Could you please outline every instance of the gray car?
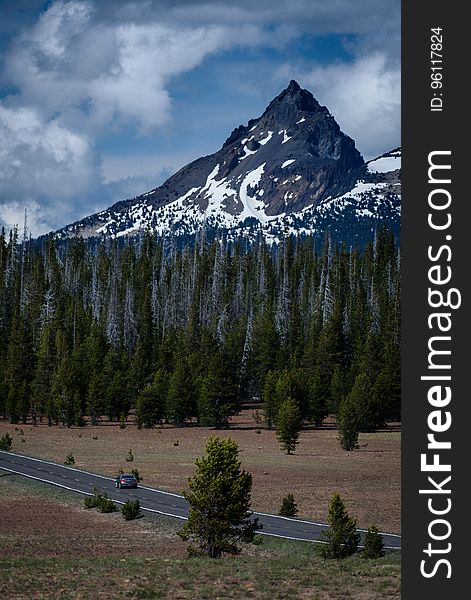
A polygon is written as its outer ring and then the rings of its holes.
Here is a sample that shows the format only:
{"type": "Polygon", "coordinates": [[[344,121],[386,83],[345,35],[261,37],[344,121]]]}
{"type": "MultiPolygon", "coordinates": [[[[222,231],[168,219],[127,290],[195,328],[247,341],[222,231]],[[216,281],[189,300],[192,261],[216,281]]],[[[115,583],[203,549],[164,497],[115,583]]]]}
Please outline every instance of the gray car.
{"type": "Polygon", "coordinates": [[[136,478],[133,474],[122,473],[115,479],[115,483],[117,488],[137,488],[138,482],[136,478]]]}

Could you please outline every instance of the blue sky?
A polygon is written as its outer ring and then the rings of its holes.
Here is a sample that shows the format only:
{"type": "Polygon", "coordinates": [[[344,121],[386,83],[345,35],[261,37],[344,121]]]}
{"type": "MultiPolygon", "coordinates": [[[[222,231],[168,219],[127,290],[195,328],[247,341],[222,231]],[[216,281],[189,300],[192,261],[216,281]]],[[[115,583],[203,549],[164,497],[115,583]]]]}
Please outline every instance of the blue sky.
{"type": "Polygon", "coordinates": [[[327,106],[345,132],[353,138],[366,161],[400,145],[400,0],[283,0],[276,3],[266,0],[201,1],[128,0],[0,0],[0,225],[22,225],[25,208],[31,233],[35,236],[60,227],[121,200],[151,190],[191,160],[218,150],[233,128],[260,115],[272,99],[294,79],[327,106]]]}

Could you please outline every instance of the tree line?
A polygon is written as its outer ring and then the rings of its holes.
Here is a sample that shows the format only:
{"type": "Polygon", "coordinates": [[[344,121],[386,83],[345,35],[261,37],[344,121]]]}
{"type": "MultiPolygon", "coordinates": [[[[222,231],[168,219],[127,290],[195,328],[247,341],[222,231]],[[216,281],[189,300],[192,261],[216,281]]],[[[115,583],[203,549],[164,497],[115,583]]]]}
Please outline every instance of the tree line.
{"type": "Polygon", "coordinates": [[[133,409],[142,428],[166,421],[179,427],[191,423],[220,428],[228,425],[243,403],[260,399],[266,425],[274,428],[282,402],[288,399],[295,405],[303,422],[321,425],[327,414],[354,415],[360,430],[373,430],[389,419],[400,419],[400,253],[392,233],[381,228],[362,251],[333,243],[328,234],[319,246],[312,237],[287,237],[279,244],[268,244],[262,237],[255,243],[205,239],[204,229],[191,246],[179,247],[169,238],[144,233],[134,238],[90,242],[79,238],[59,243],[52,236],[38,243],[15,231],[0,234],[0,412],[13,423],[46,421],[50,424],[78,425],[103,419],[124,420],[133,409]]]}

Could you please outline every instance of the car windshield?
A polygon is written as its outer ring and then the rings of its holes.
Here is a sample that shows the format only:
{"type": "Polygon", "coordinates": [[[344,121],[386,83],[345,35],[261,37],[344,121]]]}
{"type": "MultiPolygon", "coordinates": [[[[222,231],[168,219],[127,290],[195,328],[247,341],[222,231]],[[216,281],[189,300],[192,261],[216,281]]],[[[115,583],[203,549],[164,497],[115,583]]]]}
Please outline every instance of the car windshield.
{"type": "Polygon", "coordinates": [[[133,480],[136,478],[132,475],[124,475],[120,477],[122,478],[120,479],[126,479],[133,480]]]}

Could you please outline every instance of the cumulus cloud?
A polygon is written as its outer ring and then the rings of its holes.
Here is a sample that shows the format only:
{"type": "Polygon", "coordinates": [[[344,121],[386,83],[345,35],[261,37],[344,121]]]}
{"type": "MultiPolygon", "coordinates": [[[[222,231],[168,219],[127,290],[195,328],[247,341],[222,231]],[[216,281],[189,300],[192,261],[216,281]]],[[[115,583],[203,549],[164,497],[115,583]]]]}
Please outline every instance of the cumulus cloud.
{"type": "MultiPolygon", "coordinates": [[[[56,118],[46,122],[34,108],[23,108],[13,109],[0,106],[0,185],[2,201],[0,205],[0,219],[10,227],[16,224],[23,219],[24,208],[28,208],[32,215],[37,215],[33,219],[34,233],[46,231],[57,217],[57,210],[64,214],[64,209],[69,201],[87,194],[97,184],[96,171],[98,160],[95,152],[87,139],[63,127],[56,118]],[[46,204],[55,207],[51,210],[46,208],[43,217],[39,216],[40,200],[46,200],[46,204]]],[[[65,210],[65,214],[74,214],[71,210],[65,210]]]]}
{"type": "MultiPolygon", "coordinates": [[[[101,161],[96,150],[96,139],[110,131],[130,126],[143,135],[167,124],[171,117],[171,99],[167,88],[170,78],[194,68],[211,53],[238,43],[237,37],[218,26],[178,27],[154,23],[104,23],[94,19],[94,4],[79,0],[58,0],[45,11],[34,26],[20,35],[5,58],[5,78],[19,91],[0,102],[0,201],[0,219],[10,227],[21,217],[21,205],[29,206],[36,235],[48,226],[57,227],[57,207],[70,206],[71,210],[60,212],[65,220],[68,214],[81,215],[74,206],[74,201],[80,204],[82,215],[91,208],[93,196],[107,197],[110,192],[102,178],[101,161]],[[44,218],[39,218],[39,205],[44,206],[44,218]]],[[[128,179],[123,171],[121,190],[147,178],[128,179]]],[[[156,176],[164,165],[155,168],[156,176]]]]}

